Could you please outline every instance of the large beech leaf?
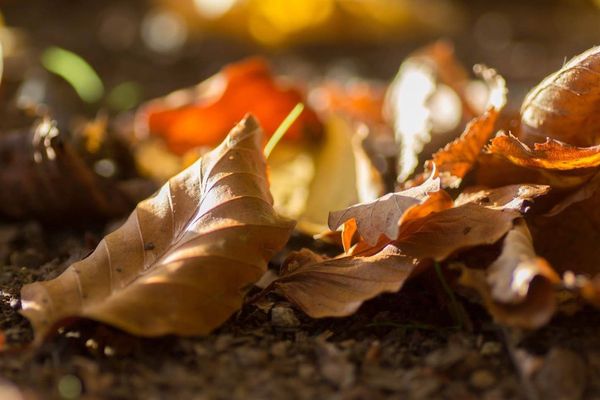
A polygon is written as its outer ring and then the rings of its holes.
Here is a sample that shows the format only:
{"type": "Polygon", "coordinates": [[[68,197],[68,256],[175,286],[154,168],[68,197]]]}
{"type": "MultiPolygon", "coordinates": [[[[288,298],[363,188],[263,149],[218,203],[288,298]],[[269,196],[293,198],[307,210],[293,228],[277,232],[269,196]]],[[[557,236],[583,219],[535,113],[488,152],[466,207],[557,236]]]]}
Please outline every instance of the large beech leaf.
{"type": "Polygon", "coordinates": [[[348,256],[324,260],[315,255],[306,255],[307,249],[299,254],[292,254],[286,262],[298,264],[284,272],[281,277],[273,282],[271,288],[275,289],[290,301],[302,309],[305,313],[314,318],[348,316],[355,312],[364,301],[386,292],[397,292],[417,269],[419,264],[418,260],[402,255],[396,247],[390,245],[378,253],[368,257],[356,257],[348,256]]]}
{"type": "Polygon", "coordinates": [[[54,280],[26,285],[22,290],[23,313],[33,324],[38,340],[54,326],[69,317],[84,317],[105,322],[137,335],[154,336],[172,333],[187,335],[207,333],[222,323],[240,307],[246,288],[261,277],[266,269],[267,262],[286,242],[294,224],[275,215],[265,173],[265,161],[261,151],[262,132],[253,118],[248,117],[233,129],[222,144],[166,183],[154,196],[139,203],[124,225],[104,238],[89,257],[70,266],[64,273],[54,280]]]}
{"type": "Polygon", "coordinates": [[[547,323],[555,312],[556,306],[556,296],[553,285],[560,283],[560,277],[544,259],[537,256],[533,247],[532,237],[524,220],[519,220],[505,237],[502,253],[485,271],[463,268],[459,283],[477,291],[481,297],[485,306],[497,322],[506,325],[530,329],[539,327],[547,323]]]}
{"type": "Polygon", "coordinates": [[[526,96],[521,109],[521,126],[520,139],[528,144],[545,141],[547,137],[578,146],[592,146],[600,144],[600,75],[600,47],[594,47],[572,59],[559,70],[546,78],[526,96]]]}

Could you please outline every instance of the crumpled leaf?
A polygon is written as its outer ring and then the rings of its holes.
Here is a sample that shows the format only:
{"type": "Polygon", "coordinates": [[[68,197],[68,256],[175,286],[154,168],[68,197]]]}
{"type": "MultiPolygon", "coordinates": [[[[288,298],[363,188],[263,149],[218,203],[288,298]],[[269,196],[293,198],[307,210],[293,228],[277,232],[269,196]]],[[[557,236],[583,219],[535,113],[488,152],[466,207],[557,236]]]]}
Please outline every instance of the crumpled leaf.
{"type": "Polygon", "coordinates": [[[525,222],[521,219],[508,233],[504,241],[503,249],[498,259],[491,264],[486,270],[478,270],[465,267],[461,268],[462,273],[459,279],[459,284],[474,289],[481,297],[486,308],[497,322],[504,325],[528,329],[538,328],[546,324],[553,315],[556,309],[556,297],[554,286],[560,282],[560,278],[546,260],[536,255],[533,246],[532,238],[525,222]]]}
{"type": "Polygon", "coordinates": [[[375,245],[382,235],[391,240],[397,239],[399,229],[399,222],[406,211],[412,207],[421,203],[427,199],[429,193],[440,191],[440,183],[439,178],[432,176],[421,185],[401,192],[391,193],[385,195],[371,202],[359,204],[355,205],[343,210],[330,212],[328,224],[331,230],[335,230],[347,221],[354,220],[358,231],[363,239],[370,245],[375,245]]]}
{"type": "Polygon", "coordinates": [[[518,210],[523,213],[526,212],[526,205],[534,199],[546,194],[550,191],[550,186],[546,185],[514,184],[492,189],[476,187],[469,187],[458,196],[455,201],[455,206],[471,203],[475,203],[481,205],[494,209],[509,209],[518,210]]]}
{"type": "MultiPolygon", "coordinates": [[[[136,119],[136,131],[139,136],[144,136],[146,132],[163,137],[171,151],[182,154],[194,147],[203,146],[213,147],[222,141],[231,127],[247,113],[252,113],[259,120],[267,136],[271,136],[284,119],[297,104],[304,101],[301,92],[296,88],[273,77],[266,62],[259,58],[251,58],[227,66],[219,73],[195,87],[174,92],[163,98],[155,100],[142,107],[136,119]]],[[[304,137],[320,136],[322,128],[317,116],[310,108],[306,107],[284,136],[287,139],[298,140],[304,137]]]]}
{"type": "Polygon", "coordinates": [[[593,47],[572,59],[559,70],[546,78],[526,96],[521,109],[520,139],[527,144],[546,141],[547,137],[576,146],[592,146],[600,144],[600,86],[600,47],[593,47]]]}
{"type": "MultiPolygon", "coordinates": [[[[548,263],[542,258],[537,256],[534,249],[531,234],[525,222],[521,220],[515,224],[514,228],[509,232],[504,240],[504,246],[500,257],[487,268],[487,281],[491,288],[492,297],[496,300],[503,303],[514,304],[522,303],[527,297],[533,281],[536,277],[544,277],[549,282],[556,283],[560,282],[560,278],[548,263]]],[[[549,296],[552,288],[548,286],[547,290],[549,296]]]]}
{"type": "Polygon", "coordinates": [[[596,167],[600,165],[600,145],[589,147],[577,147],[552,139],[548,139],[543,143],[534,143],[533,148],[529,147],[514,136],[500,133],[491,141],[488,151],[493,154],[499,155],[506,158],[516,165],[525,167],[536,168],[542,168],[548,170],[570,171],[571,170],[596,167]]]}
{"type": "Polygon", "coordinates": [[[0,209],[0,215],[12,218],[35,218],[52,222],[80,222],[84,220],[103,219],[119,217],[130,211],[137,200],[116,186],[116,182],[97,175],[84,161],[75,149],[59,131],[54,121],[47,117],[34,120],[32,128],[27,131],[18,130],[0,136],[0,209]]]}
{"type": "Polygon", "coordinates": [[[172,333],[185,335],[204,334],[217,327],[241,306],[245,289],[265,272],[268,260],[285,244],[293,226],[291,222],[280,218],[274,212],[266,178],[265,162],[261,149],[261,131],[254,119],[249,117],[234,128],[222,144],[165,184],[156,195],[140,203],[122,227],[105,237],[90,256],[72,265],[55,280],[24,285],[21,294],[24,314],[33,324],[38,342],[55,326],[72,317],[84,317],[104,322],[141,336],[154,336],[172,333]]]}
{"type": "Polygon", "coordinates": [[[416,258],[443,261],[460,250],[482,245],[492,244],[498,241],[513,225],[513,221],[521,215],[519,211],[508,208],[498,210],[473,203],[469,203],[460,206],[431,213],[422,218],[410,220],[402,226],[398,237],[394,242],[403,253],[416,258]]]}
{"type": "Polygon", "coordinates": [[[489,107],[485,113],[469,122],[461,136],[448,144],[432,156],[432,161],[439,173],[443,187],[458,187],[464,177],[476,162],[479,155],[493,132],[499,113],[506,104],[506,86],[503,78],[492,69],[480,67],[479,72],[490,87],[489,107]]]}
{"type": "Polygon", "coordinates": [[[397,292],[403,285],[415,272],[419,265],[418,260],[403,255],[393,246],[388,246],[376,254],[368,257],[355,257],[349,256],[325,260],[320,259],[317,255],[306,255],[307,249],[299,254],[291,254],[286,263],[295,265],[282,273],[281,277],[273,282],[272,287],[310,316],[315,318],[348,316],[355,312],[363,302],[385,292],[397,292]]]}

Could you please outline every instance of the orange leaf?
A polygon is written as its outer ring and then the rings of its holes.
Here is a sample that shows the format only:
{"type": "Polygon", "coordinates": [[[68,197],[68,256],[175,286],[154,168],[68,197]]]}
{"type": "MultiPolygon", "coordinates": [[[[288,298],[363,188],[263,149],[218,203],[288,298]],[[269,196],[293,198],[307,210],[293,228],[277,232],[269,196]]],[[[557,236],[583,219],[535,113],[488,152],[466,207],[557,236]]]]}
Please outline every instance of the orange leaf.
{"type": "Polygon", "coordinates": [[[575,147],[565,143],[556,140],[550,139],[543,143],[535,143],[532,149],[515,137],[500,133],[492,141],[489,148],[490,153],[499,155],[506,158],[516,165],[525,167],[536,168],[541,168],[549,170],[567,171],[579,169],[596,167],[600,165],[600,145],[589,147],[575,147]]]}
{"type": "MultiPolygon", "coordinates": [[[[251,58],[228,66],[219,73],[194,89],[176,92],[162,99],[154,100],[144,107],[138,117],[138,126],[146,126],[150,133],[163,137],[172,151],[181,154],[194,147],[201,146],[214,146],[224,139],[230,128],[247,113],[252,113],[259,120],[268,138],[272,135],[284,119],[299,102],[304,102],[304,98],[298,88],[282,83],[273,77],[266,62],[259,58],[251,58]]],[[[321,135],[322,127],[315,113],[307,106],[285,135],[287,139],[298,140],[307,135],[321,135]]]]}
{"type": "MultiPolygon", "coordinates": [[[[358,204],[350,207],[344,210],[330,212],[328,224],[331,230],[335,230],[340,226],[348,221],[354,219],[356,224],[356,229],[363,239],[370,245],[375,245],[382,235],[391,240],[397,238],[399,227],[399,223],[404,213],[410,208],[426,200],[430,192],[435,192],[439,190],[439,178],[432,177],[421,185],[401,192],[387,194],[371,202],[358,204]]],[[[348,246],[346,239],[354,236],[346,233],[345,237],[344,248],[348,246]]],[[[351,229],[350,227],[345,230],[351,229]]]]}
{"type": "Polygon", "coordinates": [[[439,172],[443,187],[458,187],[464,177],[476,162],[479,155],[493,132],[499,113],[506,103],[506,89],[504,79],[492,69],[481,69],[481,73],[490,88],[491,107],[482,115],[473,119],[466,127],[461,136],[450,143],[433,155],[432,160],[436,168],[439,172]]]}

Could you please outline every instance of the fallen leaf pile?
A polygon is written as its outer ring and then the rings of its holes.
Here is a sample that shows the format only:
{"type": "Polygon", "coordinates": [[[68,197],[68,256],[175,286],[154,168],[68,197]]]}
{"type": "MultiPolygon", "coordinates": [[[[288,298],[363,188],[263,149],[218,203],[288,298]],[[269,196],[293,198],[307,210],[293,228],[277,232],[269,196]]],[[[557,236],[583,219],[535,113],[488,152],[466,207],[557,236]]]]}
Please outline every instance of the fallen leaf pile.
{"type": "MultiPolygon", "coordinates": [[[[464,298],[481,303],[499,325],[532,329],[545,325],[568,301],[571,309],[588,304],[600,307],[600,84],[600,47],[577,56],[527,94],[520,112],[510,123],[500,122],[507,95],[504,79],[493,69],[476,65],[476,82],[454,57],[451,46],[441,41],[412,54],[401,67],[395,80],[387,87],[363,81],[349,86],[321,79],[290,85],[258,58],[231,65],[193,89],[180,91],[140,106],[129,136],[139,165],[153,167],[168,159],[170,169],[186,169],[167,180],[146,168],[145,172],[165,184],[155,195],[139,203],[125,223],[102,240],[92,255],[74,264],[55,280],[27,285],[22,290],[23,314],[32,322],[38,341],[76,316],[101,321],[141,336],[206,334],[216,328],[242,307],[246,294],[254,289],[253,300],[279,294],[313,318],[349,316],[369,299],[386,292],[398,292],[409,281],[436,269],[451,279],[447,283],[464,298]],[[287,254],[278,274],[259,294],[253,286],[266,271],[268,262],[285,247],[295,223],[280,215],[297,220],[296,231],[339,245],[338,256],[326,257],[311,247],[287,254]],[[266,140],[298,102],[307,106],[267,161],[261,152],[266,140]],[[474,83],[485,90],[485,101],[474,99],[467,88],[474,83]],[[465,257],[478,251],[486,257],[465,257]]],[[[95,208],[110,216],[128,206],[124,199],[86,172],[68,146],[53,146],[50,121],[44,120],[34,128],[33,159],[39,163],[59,163],[50,173],[75,182],[95,208]]],[[[35,166],[20,166],[18,159],[12,163],[35,177],[32,184],[43,185],[35,166]]],[[[20,208],[11,209],[0,193],[0,212],[19,216],[20,208]]],[[[0,184],[11,186],[0,171],[0,184]]]]}

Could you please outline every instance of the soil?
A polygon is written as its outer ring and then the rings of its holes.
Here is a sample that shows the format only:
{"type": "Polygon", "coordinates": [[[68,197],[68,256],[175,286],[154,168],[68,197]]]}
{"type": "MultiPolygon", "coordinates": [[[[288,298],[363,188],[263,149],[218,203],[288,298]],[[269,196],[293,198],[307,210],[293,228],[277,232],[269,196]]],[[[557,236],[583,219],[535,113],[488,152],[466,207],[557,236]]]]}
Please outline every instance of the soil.
{"type": "Polygon", "coordinates": [[[367,303],[352,318],[312,320],[275,296],[262,303],[261,307],[247,306],[216,332],[206,337],[141,339],[91,321],[80,321],[61,330],[36,350],[27,346],[33,336],[30,324],[18,314],[20,286],[31,281],[52,278],[92,249],[103,231],[66,231],[30,223],[0,225],[0,251],[3,264],[1,272],[0,326],[6,338],[6,349],[0,356],[0,394],[16,385],[27,398],[144,399],[268,399],[286,398],[375,399],[381,398],[414,399],[434,398],[465,399],[598,398],[600,392],[600,338],[597,334],[600,323],[597,313],[585,310],[572,317],[560,316],[547,327],[535,333],[509,332],[494,325],[480,308],[461,299],[473,326],[470,331],[456,326],[449,315],[445,294],[425,279],[415,281],[399,294],[383,296],[367,303]]]}
{"type": "MultiPolygon", "coordinates": [[[[459,301],[470,321],[462,328],[450,317],[448,297],[431,276],[410,283],[400,294],[382,296],[365,304],[354,316],[341,319],[312,320],[274,295],[259,307],[247,306],[217,331],[207,337],[142,339],[91,321],[79,321],[63,329],[37,349],[29,347],[33,334],[30,325],[19,313],[19,291],[24,283],[53,278],[75,261],[89,253],[104,234],[104,226],[85,226],[85,230],[41,225],[36,222],[0,222],[0,331],[4,349],[0,354],[0,399],[284,399],[580,399],[600,399],[600,314],[587,308],[571,316],[560,314],[546,328],[530,333],[504,329],[493,323],[483,309],[460,296],[459,301]]],[[[12,1],[2,10],[8,25],[21,27],[29,36],[29,45],[39,50],[51,45],[61,45],[82,55],[92,63],[109,86],[134,77],[143,84],[146,99],[201,81],[226,63],[257,51],[252,47],[205,38],[200,46],[191,41],[176,57],[162,58],[143,49],[139,42],[127,51],[105,49],[101,44],[96,29],[100,18],[112,9],[125,9],[138,24],[149,4],[142,1],[79,2],[58,0],[24,2],[12,1]]],[[[590,10],[570,7],[561,13],[555,3],[500,2],[491,9],[488,2],[469,2],[470,20],[485,13],[504,13],[515,22],[513,36],[522,53],[488,53],[477,47],[470,29],[455,34],[459,57],[468,65],[482,60],[499,69],[511,84],[511,93],[517,96],[561,63],[565,54],[573,55],[597,42],[597,24],[590,29],[590,10]],[[564,22],[565,29],[559,32],[547,28],[549,16],[564,22]],[[524,52],[534,51],[536,57],[516,57],[524,52]],[[530,60],[530,66],[514,64],[530,60]]],[[[322,71],[337,65],[349,66],[362,75],[389,80],[406,54],[432,37],[421,37],[413,40],[374,46],[309,47],[269,54],[279,65],[298,58],[322,71]]],[[[97,110],[73,101],[69,87],[58,79],[50,80],[50,87],[57,96],[51,101],[59,117],[78,113],[93,115],[97,110]]],[[[309,241],[296,237],[290,246],[305,244],[309,241]]]]}

